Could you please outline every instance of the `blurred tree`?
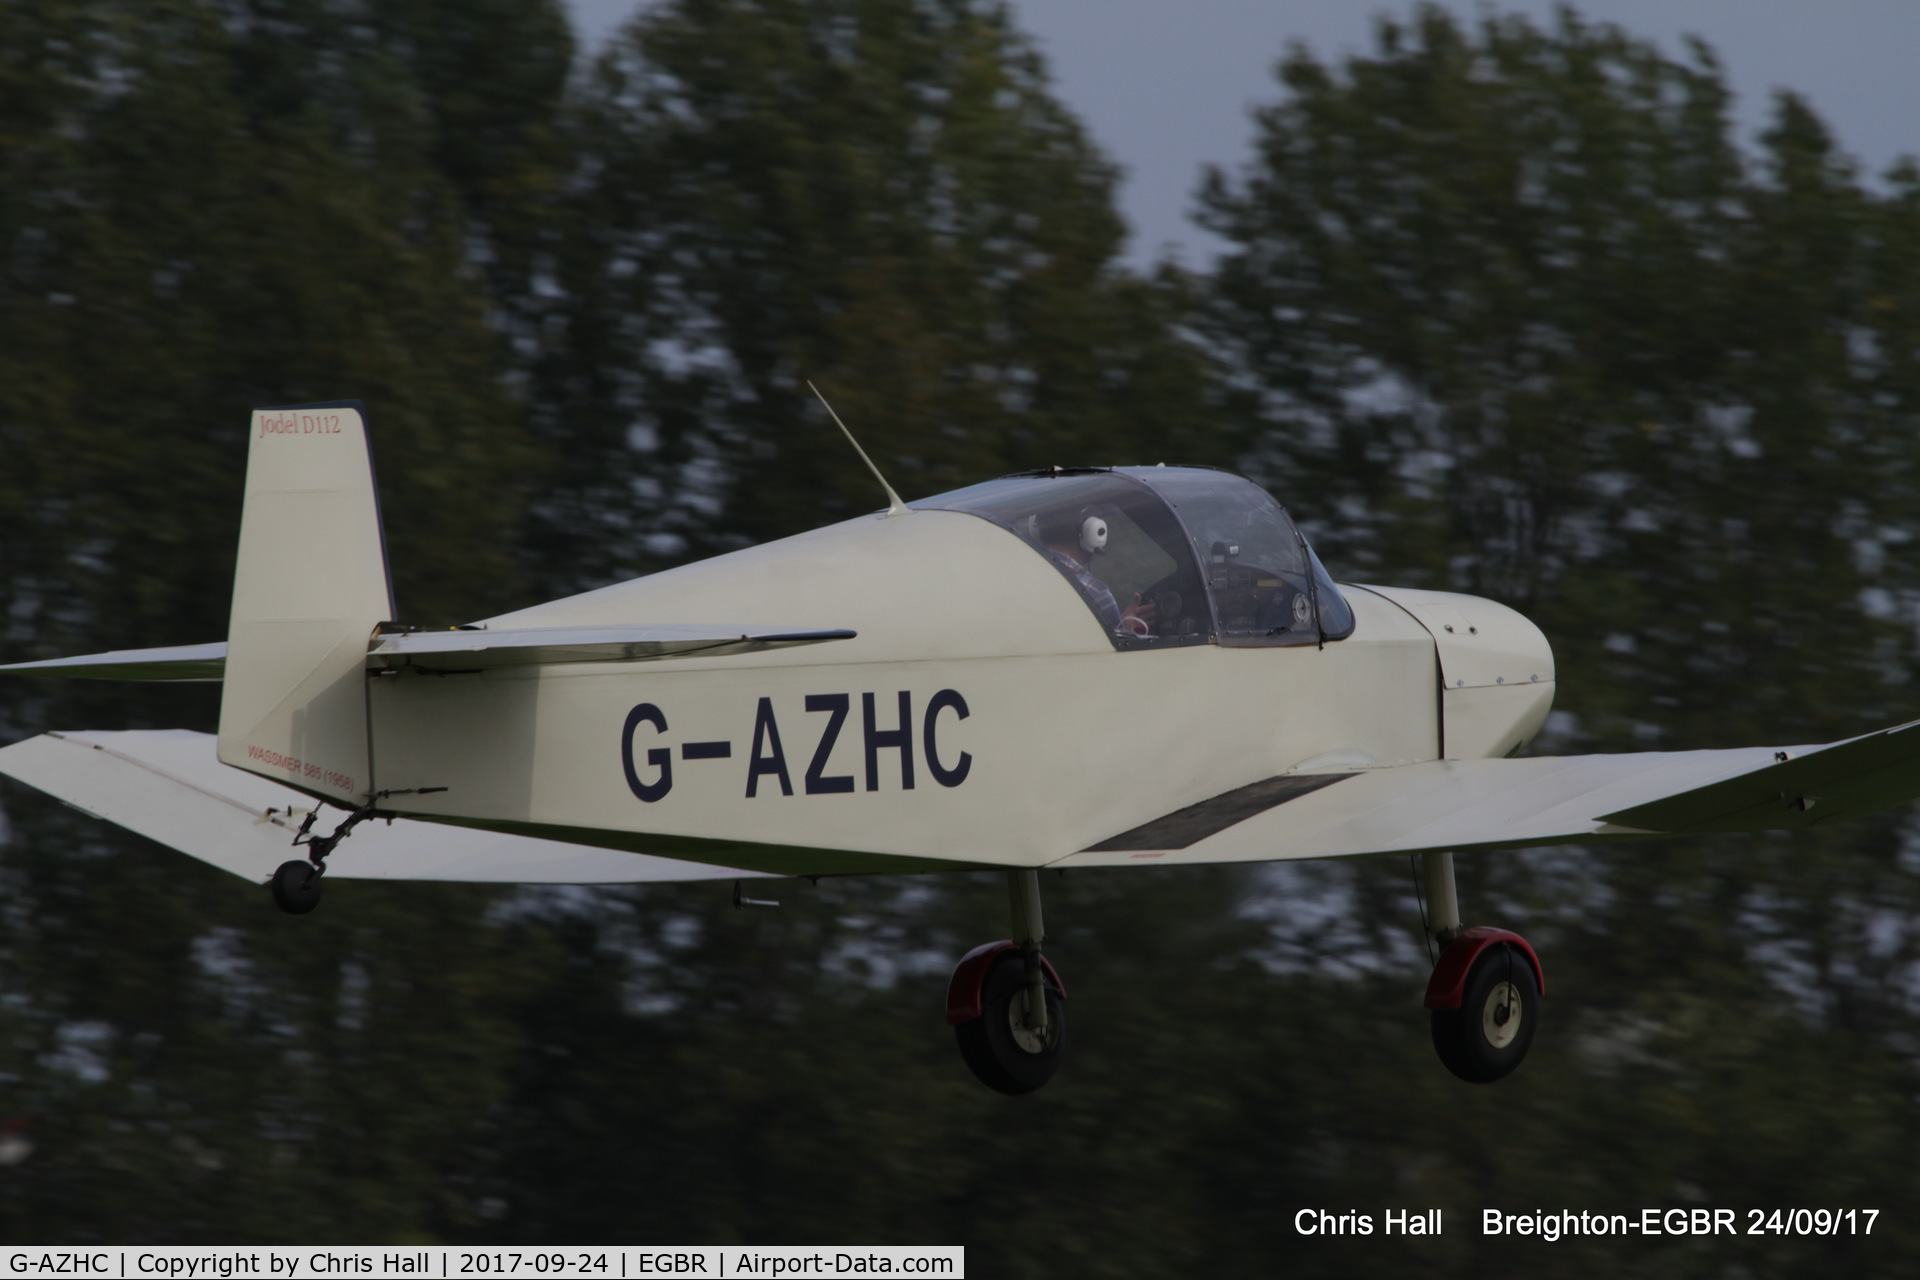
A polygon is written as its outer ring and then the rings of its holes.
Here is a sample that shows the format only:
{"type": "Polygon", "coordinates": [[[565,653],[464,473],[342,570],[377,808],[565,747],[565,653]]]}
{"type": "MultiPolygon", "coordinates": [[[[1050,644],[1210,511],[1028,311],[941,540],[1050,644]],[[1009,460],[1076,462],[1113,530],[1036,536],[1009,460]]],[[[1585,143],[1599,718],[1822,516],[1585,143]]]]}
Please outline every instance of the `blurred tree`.
{"type": "MultiPolygon", "coordinates": [[[[250,405],[355,397],[369,402],[401,605],[412,619],[450,622],[521,602],[514,545],[536,455],[511,391],[471,228],[513,204],[513,151],[498,139],[551,127],[556,85],[519,83],[487,68],[541,58],[527,28],[548,33],[548,65],[566,69],[571,40],[554,5],[442,6],[435,40],[412,44],[368,21],[357,3],[0,2],[0,578],[6,659],[223,637],[250,405]],[[454,73],[421,52],[461,49],[465,73],[492,76],[483,108],[447,92],[454,73]]],[[[0,1173],[0,1235],[10,1240],[398,1238],[415,1231],[442,1190],[440,1159],[499,1088],[517,1040],[505,1011],[520,975],[538,970],[537,945],[507,959],[480,923],[492,894],[366,893],[332,925],[300,932],[226,878],[10,787],[4,823],[6,906],[0,945],[0,1113],[32,1120],[33,1157],[0,1173]]],[[[7,682],[0,689],[0,736],[11,741],[48,726],[210,726],[216,701],[207,690],[7,682]]]]}
{"type": "Polygon", "coordinates": [[[1251,448],[1278,488],[1313,491],[1323,540],[1349,569],[1497,596],[1521,606],[1546,627],[1573,681],[1561,691],[1589,743],[1711,745],[1785,735],[1818,741],[1878,725],[1912,658],[1913,558],[1884,552],[1906,536],[1915,453],[1911,325],[1912,171],[1893,174],[1891,199],[1865,192],[1804,104],[1784,96],[1754,172],[1729,135],[1726,90],[1709,52],[1696,44],[1691,65],[1565,11],[1552,33],[1516,17],[1488,19],[1475,39],[1441,9],[1423,9],[1409,26],[1383,24],[1378,57],[1353,59],[1338,74],[1298,50],[1279,68],[1289,96],[1259,113],[1258,157],[1237,183],[1214,171],[1203,189],[1204,222],[1231,242],[1213,287],[1209,329],[1243,421],[1260,423],[1251,448]]]}
{"type": "Polygon", "coordinates": [[[238,11],[186,1],[159,5],[6,5],[9,50],[53,49],[5,144],[7,257],[0,283],[0,419],[14,489],[5,510],[35,522],[5,542],[9,555],[62,566],[56,581],[11,568],[0,582],[15,621],[39,619],[34,638],[45,652],[72,650],[84,625],[89,643],[155,643],[221,635],[247,406],[355,395],[371,404],[402,606],[434,620],[474,614],[518,599],[512,543],[530,455],[517,408],[502,386],[503,346],[485,324],[488,296],[468,265],[454,182],[431,167],[434,143],[402,60],[334,4],[267,4],[238,11]],[[490,506],[459,500],[468,490],[488,493],[490,506]]]}
{"type": "Polygon", "coordinates": [[[1112,205],[1113,170],[1049,93],[1039,60],[994,0],[679,0],[643,10],[600,58],[583,86],[573,123],[578,158],[553,275],[555,301],[535,399],[570,468],[538,531],[543,564],[590,581],[686,554],[785,535],[875,507],[876,487],[804,386],[815,380],[901,491],[913,497],[1035,464],[1184,457],[1207,462],[1227,456],[1206,428],[1200,362],[1172,332],[1185,292],[1174,273],[1143,281],[1117,264],[1124,229],[1112,205]]]}
{"type": "MultiPolygon", "coordinates": [[[[1251,464],[1280,490],[1313,494],[1306,516],[1331,560],[1361,577],[1481,593],[1514,602],[1542,625],[1556,649],[1561,680],[1550,751],[1826,740],[1909,718],[1915,659],[1914,477],[1920,449],[1914,308],[1920,177],[1908,162],[1867,188],[1804,103],[1785,94],[1752,156],[1730,137],[1725,86],[1709,51],[1696,44],[1687,63],[1564,9],[1550,30],[1504,15],[1468,28],[1434,7],[1404,23],[1382,22],[1377,52],[1330,68],[1297,48],[1278,68],[1286,96],[1259,112],[1255,159],[1235,178],[1214,171],[1202,187],[1203,221],[1231,243],[1210,285],[1207,328],[1251,464]]],[[[1587,854],[1485,856],[1462,863],[1467,911],[1551,939],[1552,1080],[1532,1072],[1506,1092],[1529,1133],[1500,1135],[1474,1096],[1460,1105],[1487,1124],[1484,1152],[1452,1171],[1474,1204],[1771,1203],[1877,1194],[1858,1171],[1884,1168],[1886,1135],[1911,1133],[1916,1069],[1913,985],[1920,900],[1910,816],[1786,837],[1735,838],[1587,854]]],[[[1662,1271],[1707,1274],[1736,1253],[1670,1249],[1662,1271]]],[[[1915,1240],[1896,1225],[1866,1256],[1892,1275],[1915,1240]]],[[[1371,1148],[1413,1162],[1449,1145],[1436,1134],[1371,1148]]],[[[1475,1272],[1517,1265],[1497,1244],[1463,1258],[1475,1272]]],[[[1597,1264],[1649,1255],[1600,1243],[1574,1250],[1597,1264]]],[[[1783,1254],[1745,1245],[1749,1267],[1792,1271],[1783,1254]]],[[[1894,1198],[1915,1193],[1905,1171],[1879,1175],[1894,1198]]]]}
{"type": "MultiPolygon", "coordinates": [[[[1561,747],[1808,739],[1884,722],[1911,669],[1913,428],[1920,174],[1864,186],[1805,107],[1786,99],[1756,161],[1728,141],[1724,86],[1704,49],[1683,65],[1607,27],[1494,18],[1470,30],[1428,11],[1339,68],[1291,55],[1252,166],[1208,185],[1207,216],[1235,247],[1210,280],[1121,269],[1111,179],[999,5],[980,0],[676,0],[651,8],[575,83],[566,28],[552,2],[368,6],[350,0],[0,0],[0,585],[9,658],[221,634],[248,405],[354,394],[370,401],[403,608],[442,621],[871,508],[878,495],[803,390],[813,376],[907,493],[1055,460],[1249,460],[1313,527],[1336,569],[1503,596],[1542,620],[1563,659],[1561,747]]],[[[936,1005],[952,957],[1005,925],[996,875],[788,885],[780,912],[734,913],[714,886],[522,892],[341,884],[320,916],[290,922],[219,874],[9,787],[0,838],[0,1118],[31,1118],[32,1157],[0,1171],[0,1237],[23,1240],[963,1241],[977,1270],[999,1275],[1537,1273],[1542,1256],[1475,1233],[1480,1208],[1853,1205],[1886,1208],[1873,1238],[1562,1241],[1549,1267],[1568,1274],[1911,1273],[1920,1241],[1897,1207],[1915,1200],[1916,847],[1902,818],[1806,836],[1462,859],[1469,912],[1525,931],[1546,951],[1551,991],[1535,1060],[1497,1090],[1459,1087],[1431,1060],[1417,998],[1426,967],[1404,863],[1142,872],[1049,880],[1048,913],[1073,1000],[1074,1059],[1044,1095],[1012,1103],[979,1089],[957,1062],[936,1005]],[[1301,1238],[1294,1210],[1443,1206],[1442,1240],[1301,1238]]],[[[54,725],[208,724],[207,693],[7,684],[0,686],[5,741],[54,725]]]]}

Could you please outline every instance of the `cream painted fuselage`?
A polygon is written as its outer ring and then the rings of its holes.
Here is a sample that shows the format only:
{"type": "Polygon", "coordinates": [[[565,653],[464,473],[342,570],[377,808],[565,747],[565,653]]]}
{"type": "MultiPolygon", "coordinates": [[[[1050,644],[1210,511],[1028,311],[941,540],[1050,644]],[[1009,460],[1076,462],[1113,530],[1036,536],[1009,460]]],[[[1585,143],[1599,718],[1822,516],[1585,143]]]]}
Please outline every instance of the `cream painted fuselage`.
{"type": "Polygon", "coordinates": [[[1021,539],[970,513],[918,510],[900,516],[869,516],[490,620],[490,628],[731,622],[856,631],[852,639],[743,655],[435,673],[402,667],[370,680],[373,771],[379,789],[447,788],[392,802],[411,816],[796,875],[980,865],[1041,866],[1184,807],[1288,771],[1341,770],[1512,754],[1536,733],[1552,701],[1552,656],[1541,633],[1513,610],[1468,596],[1348,586],[1357,624],[1350,638],[1321,646],[1231,648],[1210,645],[1118,652],[1069,582],[1021,539]]]}

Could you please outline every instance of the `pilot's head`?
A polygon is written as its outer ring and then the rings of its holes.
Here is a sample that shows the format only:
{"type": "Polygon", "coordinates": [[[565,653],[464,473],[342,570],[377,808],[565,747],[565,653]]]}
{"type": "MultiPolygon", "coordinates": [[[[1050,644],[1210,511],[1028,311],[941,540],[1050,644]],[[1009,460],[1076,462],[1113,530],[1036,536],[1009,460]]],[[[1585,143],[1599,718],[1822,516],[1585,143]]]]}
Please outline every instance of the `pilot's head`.
{"type": "Polygon", "coordinates": [[[1105,553],[1109,534],[1107,519],[1089,509],[1069,509],[1044,513],[1036,518],[1042,541],[1051,548],[1084,557],[1105,553]]]}
{"type": "Polygon", "coordinates": [[[1082,550],[1090,555],[1104,553],[1108,542],[1108,527],[1104,518],[1098,515],[1088,514],[1081,520],[1078,543],[1082,550]]]}

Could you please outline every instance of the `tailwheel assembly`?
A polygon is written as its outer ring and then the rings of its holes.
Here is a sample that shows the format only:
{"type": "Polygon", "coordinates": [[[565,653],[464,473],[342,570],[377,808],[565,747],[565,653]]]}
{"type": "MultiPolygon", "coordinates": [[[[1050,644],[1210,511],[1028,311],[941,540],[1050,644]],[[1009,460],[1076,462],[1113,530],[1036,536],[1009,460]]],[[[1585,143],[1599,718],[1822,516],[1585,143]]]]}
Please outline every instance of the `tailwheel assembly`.
{"type": "Polygon", "coordinates": [[[310,913],[319,905],[326,858],[354,827],[373,813],[373,800],[355,810],[329,835],[317,836],[311,834],[320,809],[310,810],[291,843],[296,847],[307,846],[307,859],[285,861],[274,872],[268,883],[273,901],[283,912],[296,915],[310,913]]]}
{"type": "Polygon", "coordinates": [[[306,860],[291,860],[281,864],[267,882],[275,905],[288,914],[306,914],[318,907],[327,858],[359,823],[378,816],[386,816],[390,822],[393,814],[381,815],[376,808],[378,802],[391,796],[445,792],[447,787],[437,786],[410,789],[378,791],[356,808],[328,835],[314,835],[313,829],[320,812],[318,808],[310,809],[291,842],[294,847],[307,847],[306,860]]]}

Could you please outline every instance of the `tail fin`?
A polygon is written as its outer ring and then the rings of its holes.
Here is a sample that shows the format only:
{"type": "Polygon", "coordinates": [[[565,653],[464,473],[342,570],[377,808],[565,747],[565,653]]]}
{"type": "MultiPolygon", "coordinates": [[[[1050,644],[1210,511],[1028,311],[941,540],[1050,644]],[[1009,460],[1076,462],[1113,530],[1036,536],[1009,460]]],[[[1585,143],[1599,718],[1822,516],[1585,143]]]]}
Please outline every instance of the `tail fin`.
{"type": "Polygon", "coordinates": [[[346,804],[363,803],[373,791],[365,666],[371,635],[395,613],[364,410],[357,400],[256,410],[253,414],[218,735],[220,761],[346,804]]]}

